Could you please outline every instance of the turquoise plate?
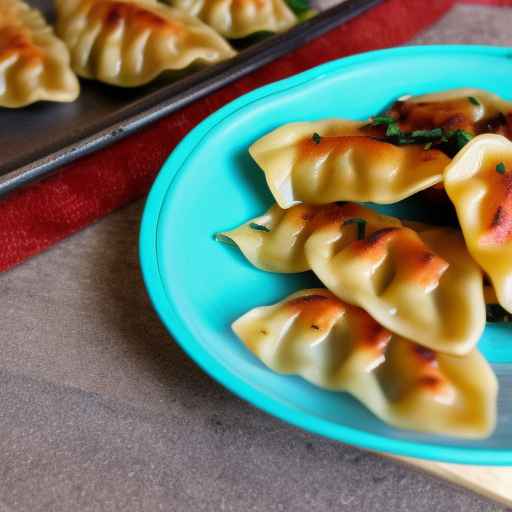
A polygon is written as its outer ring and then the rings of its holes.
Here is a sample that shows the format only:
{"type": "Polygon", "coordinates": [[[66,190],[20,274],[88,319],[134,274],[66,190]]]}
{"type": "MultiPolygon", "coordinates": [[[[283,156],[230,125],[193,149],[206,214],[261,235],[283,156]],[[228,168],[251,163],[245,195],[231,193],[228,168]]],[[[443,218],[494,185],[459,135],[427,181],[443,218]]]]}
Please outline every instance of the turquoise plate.
{"type": "MultiPolygon", "coordinates": [[[[362,119],[380,111],[400,95],[424,93],[459,87],[483,88],[509,98],[512,94],[512,55],[509,49],[475,46],[427,46],[392,49],[363,54],[331,62],[301,74],[256,90],[234,101],[206,119],[183,140],[164,165],[149,196],[143,217],[140,242],[141,262],[146,285],[155,307],[164,323],[188,354],[207,372],[228,388],[251,403],[282,419],[307,430],[368,449],[449,462],[496,465],[512,465],[512,363],[512,342],[509,327],[502,325],[488,326],[479,346],[493,364],[500,381],[499,418],[497,430],[491,438],[479,441],[464,441],[391,428],[380,421],[348,395],[320,390],[296,377],[280,376],[267,369],[239,342],[230,329],[231,322],[249,309],[259,305],[276,302],[292,292],[317,283],[311,274],[281,275],[262,272],[249,265],[235,248],[214,241],[213,233],[230,228],[266,210],[272,202],[262,173],[248,155],[249,144],[283,123],[334,117],[362,119]]],[[[410,201],[387,210],[418,216],[417,206],[410,201]]]]}

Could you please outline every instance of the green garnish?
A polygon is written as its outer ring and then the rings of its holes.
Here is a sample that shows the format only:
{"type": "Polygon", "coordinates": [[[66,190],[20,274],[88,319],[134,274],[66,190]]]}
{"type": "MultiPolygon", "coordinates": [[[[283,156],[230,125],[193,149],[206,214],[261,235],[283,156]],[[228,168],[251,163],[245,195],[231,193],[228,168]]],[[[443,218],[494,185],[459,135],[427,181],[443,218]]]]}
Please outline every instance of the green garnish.
{"type": "Polygon", "coordinates": [[[270,232],[271,230],[267,227],[263,225],[257,224],[258,223],[251,222],[249,225],[250,228],[254,230],[259,231],[270,232]]]}
{"type": "Polygon", "coordinates": [[[343,226],[354,224],[358,225],[357,226],[357,238],[358,240],[362,240],[365,238],[365,234],[367,222],[365,219],[359,218],[352,218],[345,221],[344,220],[343,226]]]}
{"type": "Polygon", "coordinates": [[[386,130],[386,136],[389,137],[400,136],[402,132],[401,131],[398,124],[395,122],[388,124],[386,130]]]}
{"type": "Polygon", "coordinates": [[[480,103],[477,98],[476,98],[472,96],[468,96],[468,98],[469,102],[476,106],[479,106],[480,104],[480,103]]]}
{"type": "Polygon", "coordinates": [[[428,130],[417,130],[413,131],[410,135],[412,138],[419,139],[423,139],[434,140],[442,137],[444,131],[440,128],[434,128],[436,129],[428,130]]]}
{"type": "Polygon", "coordinates": [[[216,233],[213,237],[216,242],[219,242],[234,246],[238,246],[237,245],[231,238],[227,236],[222,233],[216,233]]]}
{"type": "Polygon", "coordinates": [[[506,167],[504,163],[502,162],[501,162],[496,165],[496,171],[501,174],[505,174],[506,170],[506,167]]]}
{"type": "Polygon", "coordinates": [[[473,135],[463,130],[460,129],[453,132],[448,132],[447,135],[449,144],[451,139],[455,145],[456,152],[463,148],[473,137],[473,135]]]}
{"type": "Polygon", "coordinates": [[[317,133],[315,132],[312,137],[312,141],[316,144],[320,144],[321,140],[321,136],[317,133]]]}
{"type": "Polygon", "coordinates": [[[370,119],[371,121],[371,125],[375,126],[384,125],[388,125],[396,123],[396,119],[390,116],[375,116],[370,119]]]}
{"type": "Polygon", "coordinates": [[[399,145],[424,144],[424,149],[429,149],[434,145],[443,151],[449,156],[452,157],[473,138],[473,135],[463,130],[446,131],[442,128],[436,128],[429,130],[416,130],[409,132],[405,132],[401,130],[396,119],[389,116],[378,116],[371,119],[370,127],[382,126],[386,126],[385,137],[393,144],[399,145]]]}
{"type": "Polygon", "coordinates": [[[313,324],[311,326],[312,329],[318,330],[321,328],[317,325],[313,324]]]}
{"type": "Polygon", "coordinates": [[[293,12],[298,15],[302,14],[310,10],[310,4],[308,0],[286,0],[287,5],[288,5],[293,12]]]}

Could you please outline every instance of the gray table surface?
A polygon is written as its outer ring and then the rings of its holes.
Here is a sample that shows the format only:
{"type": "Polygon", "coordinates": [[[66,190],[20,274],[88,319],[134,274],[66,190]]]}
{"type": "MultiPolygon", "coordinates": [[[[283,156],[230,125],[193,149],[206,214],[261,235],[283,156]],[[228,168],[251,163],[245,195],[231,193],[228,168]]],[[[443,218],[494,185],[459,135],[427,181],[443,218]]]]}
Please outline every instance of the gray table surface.
{"type": "MultiPolygon", "coordinates": [[[[394,512],[403,511],[497,511],[503,509],[472,494],[375,455],[302,432],[267,415],[233,396],[196,367],[171,340],[152,310],[143,287],[137,262],[137,240],[142,203],[126,208],[0,277],[0,305],[2,353],[0,360],[0,511],[285,511],[322,511],[341,510],[394,512]]],[[[459,7],[419,38],[418,42],[468,42],[511,43],[512,9],[459,7]]]]}

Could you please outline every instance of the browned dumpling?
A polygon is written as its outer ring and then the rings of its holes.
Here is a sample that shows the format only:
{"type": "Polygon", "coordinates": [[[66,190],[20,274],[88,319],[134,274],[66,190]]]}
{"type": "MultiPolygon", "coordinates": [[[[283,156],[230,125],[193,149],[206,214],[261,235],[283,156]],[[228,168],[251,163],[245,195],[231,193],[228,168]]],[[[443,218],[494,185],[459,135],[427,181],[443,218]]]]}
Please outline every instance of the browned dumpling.
{"type": "Polygon", "coordinates": [[[367,123],[339,120],[287,124],[271,132],[253,144],[248,151],[263,171],[270,189],[280,207],[288,208],[301,202],[312,204],[325,204],[337,201],[356,201],[386,204],[395,202],[408,197],[441,181],[443,172],[450,159],[441,151],[434,149],[425,149],[423,145],[400,146],[377,139],[363,131],[367,123]]]}
{"type": "Polygon", "coordinates": [[[166,0],[169,4],[184,10],[188,13],[198,17],[226,38],[231,39],[242,38],[258,32],[281,32],[287,30],[297,23],[297,18],[288,6],[284,0],[166,0]]]}
{"type": "Polygon", "coordinates": [[[485,359],[474,349],[464,356],[458,357],[431,350],[386,330],[361,309],[343,302],[324,288],[299,291],[274,305],[255,308],[233,323],[233,330],[249,349],[270,368],[279,373],[296,374],[323,388],[349,392],[381,419],[394,426],[439,434],[472,438],[486,437],[494,430],[496,417],[497,380],[485,359]]]}
{"type": "Polygon", "coordinates": [[[489,92],[477,89],[464,88],[442,92],[410,97],[396,102],[388,113],[397,119],[400,127],[403,131],[426,130],[441,128],[446,131],[463,130],[473,135],[485,133],[498,133],[503,135],[512,136],[512,104],[489,92]]]}
{"type": "Polygon", "coordinates": [[[78,97],[80,90],[79,82],[71,69],[68,49],[56,36],[39,11],[31,8],[22,0],[0,0],[0,107],[16,108],[25,106],[41,100],[60,102],[72,102],[78,97]]]}
{"type": "Polygon", "coordinates": [[[248,260],[255,266],[266,271],[287,273],[302,272],[311,269],[305,257],[304,246],[310,235],[319,229],[331,226],[340,231],[344,243],[348,244],[357,239],[359,233],[362,229],[367,234],[388,227],[401,227],[400,219],[380,214],[369,208],[353,203],[333,204],[319,206],[300,204],[285,210],[275,205],[263,215],[250,220],[234,230],[218,233],[217,238],[223,240],[229,239],[237,245],[248,260]]]}
{"type": "Polygon", "coordinates": [[[445,177],[446,190],[455,207],[469,252],[488,275],[496,292],[497,300],[508,312],[512,312],[512,142],[499,135],[482,135],[474,139],[463,149],[446,170],[445,177]]]}
{"type": "Polygon", "coordinates": [[[73,69],[82,77],[95,79],[114,85],[128,87],[146,84],[165,71],[185,69],[193,63],[210,64],[219,62],[233,56],[235,52],[224,39],[213,30],[196,18],[178,9],[172,8],[153,0],[56,0],[58,18],[57,31],[71,51],[73,69]]]}
{"type": "Polygon", "coordinates": [[[453,354],[466,354],[473,348],[481,336],[485,326],[485,307],[482,272],[467,251],[463,238],[455,230],[440,228],[418,232],[404,227],[391,227],[374,232],[365,238],[345,244],[338,227],[333,226],[320,229],[310,236],[305,247],[306,258],[312,269],[326,287],[343,300],[363,308],[382,325],[396,333],[430,348],[453,354]]]}

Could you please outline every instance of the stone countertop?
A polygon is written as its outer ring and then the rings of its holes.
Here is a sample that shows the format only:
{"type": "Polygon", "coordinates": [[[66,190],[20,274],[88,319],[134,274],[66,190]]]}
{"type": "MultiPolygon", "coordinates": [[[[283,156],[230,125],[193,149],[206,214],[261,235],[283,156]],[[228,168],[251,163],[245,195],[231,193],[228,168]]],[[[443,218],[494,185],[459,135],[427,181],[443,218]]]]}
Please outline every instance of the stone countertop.
{"type": "MultiPolygon", "coordinates": [[[[174,344],[152,310],[142,284],[137,259],[137,240],[142,204],[138,203],[122,210],[0,277],[2,354],[0,368],[0,510],[11,511],[221,511],[369,511],[462,512],[503,510],[498,506],[390,460],[302,432],[248,405],[211,380],[174,344]]],[[[468,6],[458,7],[416,42],[468,42],[511,43],[512,10],[468,6]]]]}

